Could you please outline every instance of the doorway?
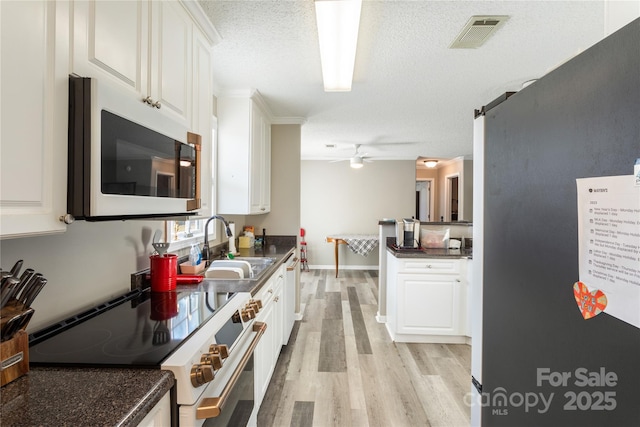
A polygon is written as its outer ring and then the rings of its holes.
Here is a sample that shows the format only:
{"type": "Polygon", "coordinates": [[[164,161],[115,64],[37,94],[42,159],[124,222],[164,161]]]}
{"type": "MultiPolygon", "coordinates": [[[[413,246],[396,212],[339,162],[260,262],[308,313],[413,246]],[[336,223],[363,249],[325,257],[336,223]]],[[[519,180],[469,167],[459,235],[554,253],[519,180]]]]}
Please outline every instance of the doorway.
{"type": "Polygon", "coordinates": [[[445,201],[445,217],[447,221],[452,222],[458,221],[460,214],[460,203],[459,196],[460,192],[459,185],[459,173],[446,176],[445,201]]]}
{"type": "Polygon", "coordinates": [[[429,222],[433,221],[434,215],[434,209],[435,205],[434,200],[434,179],[427,179],[425,180],[416,181],[416,218],[423,222],[429,222]]]}

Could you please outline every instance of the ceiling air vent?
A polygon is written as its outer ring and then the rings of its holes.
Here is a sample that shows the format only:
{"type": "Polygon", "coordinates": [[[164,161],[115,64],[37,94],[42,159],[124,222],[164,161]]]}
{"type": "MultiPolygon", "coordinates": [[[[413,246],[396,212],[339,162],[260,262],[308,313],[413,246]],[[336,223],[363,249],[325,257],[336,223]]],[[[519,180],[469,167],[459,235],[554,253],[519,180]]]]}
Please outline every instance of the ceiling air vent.
{"type": "Polygon", "coordinates": [[[480,46],[499,28],[510,18],[507,16],[472,16],[465,26],[459,34],[455,41],[451,44],[450,48],[476,48],[480,46]]]}

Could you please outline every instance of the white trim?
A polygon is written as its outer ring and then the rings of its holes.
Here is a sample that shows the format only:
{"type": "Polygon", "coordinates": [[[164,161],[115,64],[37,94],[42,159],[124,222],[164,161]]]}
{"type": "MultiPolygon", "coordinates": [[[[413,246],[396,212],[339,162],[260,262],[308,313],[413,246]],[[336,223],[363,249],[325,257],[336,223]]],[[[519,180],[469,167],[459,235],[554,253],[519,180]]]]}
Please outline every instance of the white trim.
{"type": "MultiPolygon", "coordinates": [[[[346,270],[379,270],[379,264],[375,264],[373,265],[339,265],[339,271],[346,270]]],[[[335,270],[335,264],[331,264],[329,265],[309,265],[309,270],[335,270]]]]}
{"type": "Polygon", "coordinates": [[[449,184],[452,178],[458,178],[458,217],[457,221],[461,221],[462,205],[462,176],[460,172],[456,172],[452,174],[445,175],[445,195],[444,202],[445,222],[452,222],[451,213],[451,204],[449,203],[451,198],[451,192],[449,184]]]}
{"type": "Polygon", "coordinates": [[[281,125],[304,125],[308,119],[304,117],[273,117],[272,120],[272,124],[281,125]]]}
{"type": "Polygon", "coordinates": [[[206,36],[214,46],[221,42],[223,39],[198,2],[193,0],[181,0],[183,6],[188,11],[198,27],[204,32],[206,36]]]}
{"type": "Polygon", "coordinates": [[[382,316],[379,314],[378,313],[375,317],[376,321],[383,324],[387,322],[386,316],[382,316]]]}

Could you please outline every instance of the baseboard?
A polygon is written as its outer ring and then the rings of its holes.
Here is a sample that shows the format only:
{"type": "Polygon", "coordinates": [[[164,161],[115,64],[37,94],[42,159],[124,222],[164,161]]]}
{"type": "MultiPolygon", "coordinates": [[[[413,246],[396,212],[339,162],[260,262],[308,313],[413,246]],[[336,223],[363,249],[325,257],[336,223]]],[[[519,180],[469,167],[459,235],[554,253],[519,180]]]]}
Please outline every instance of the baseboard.
{"type": "Polygon", "coordinates": [[[375,317],[376,321],[379,323],[386,323],[386,316],[382,316],[379,314],[378,313],[375,317]]]}
{"type": "MultiPolygon", "coordinates": [[[[379,270],[379,265],[374,265],[339,265],[339,271],[350,270],[379,270]]],[[[311,270],[335,270],[335,265],[308,265],[311,270]]]]}

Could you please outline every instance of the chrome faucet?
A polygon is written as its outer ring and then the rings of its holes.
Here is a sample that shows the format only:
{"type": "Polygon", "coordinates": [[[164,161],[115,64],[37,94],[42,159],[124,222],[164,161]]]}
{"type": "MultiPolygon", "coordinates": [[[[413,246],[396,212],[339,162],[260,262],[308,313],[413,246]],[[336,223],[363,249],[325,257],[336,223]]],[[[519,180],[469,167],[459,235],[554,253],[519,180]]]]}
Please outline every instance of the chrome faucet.
{"type": "Polygon", "coordinates": [[[207,220],[205,224],[205,230],[204,243],[202,253],[203,258],[207,261],[205,265],[207,268],[210,263],[209,251],[210,253],[208,238],[208,227],[210,222],[215,219],[221,220],[224,224],[227,237],[232,237],[233,235],[228,222],[222,216],[218,215],[214,215],[207,220]]]}

